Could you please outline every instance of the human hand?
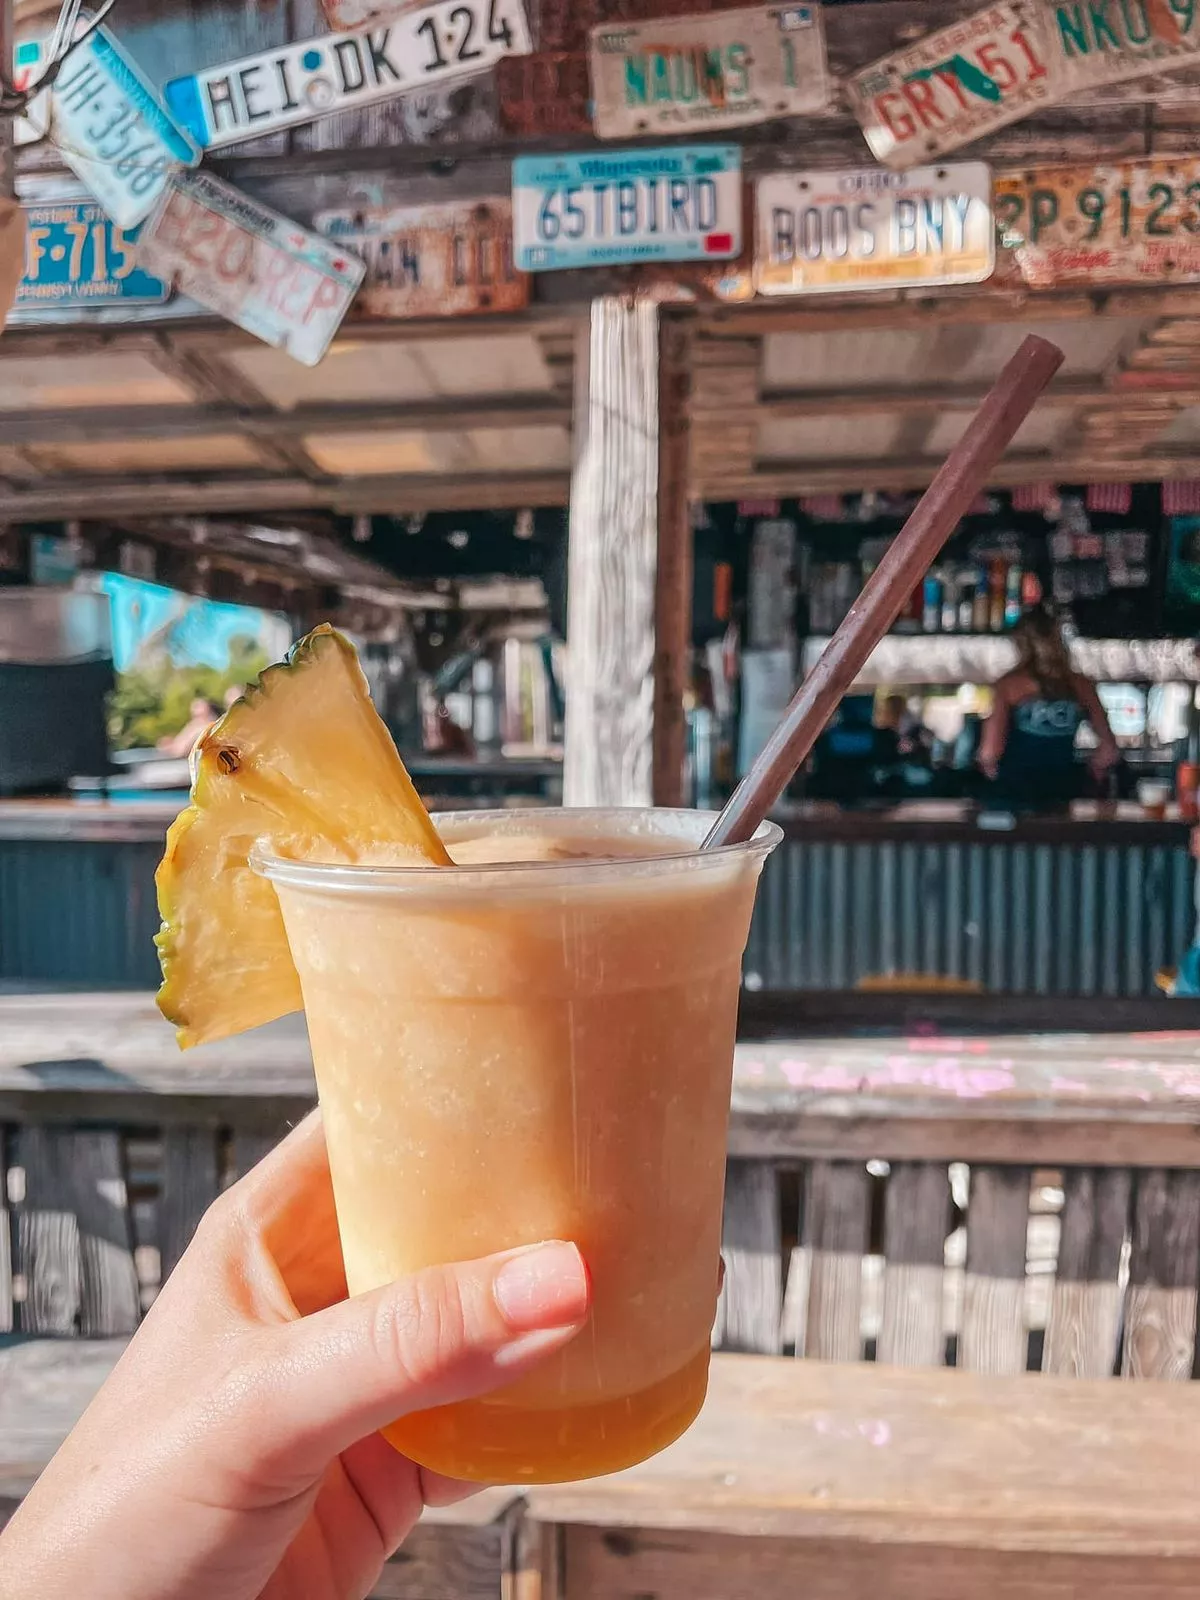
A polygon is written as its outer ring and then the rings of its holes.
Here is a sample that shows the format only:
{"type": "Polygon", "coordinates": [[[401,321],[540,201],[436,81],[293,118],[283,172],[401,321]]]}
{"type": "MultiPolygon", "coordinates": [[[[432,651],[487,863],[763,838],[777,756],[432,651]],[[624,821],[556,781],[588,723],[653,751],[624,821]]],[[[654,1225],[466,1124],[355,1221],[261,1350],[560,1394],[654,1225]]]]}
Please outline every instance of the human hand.
{"type": "Polygon", "coordinates": [[[402,1458],[375,1430],[406,1413],[478,1395],[513,1381],[576,1335],[588,1315],[589,1276],[573,1244],[551,1243],[462,1265],[440,1267],[351,1300],[346,1292],[322,1125],[316,1113],[214,1205],[109,1379],[0,1538],[0,1600],[358,1600],[374,1587],[384,1561],[408,1534],[426,1504],[448,1504],[472,1491],[402,1458]]]}

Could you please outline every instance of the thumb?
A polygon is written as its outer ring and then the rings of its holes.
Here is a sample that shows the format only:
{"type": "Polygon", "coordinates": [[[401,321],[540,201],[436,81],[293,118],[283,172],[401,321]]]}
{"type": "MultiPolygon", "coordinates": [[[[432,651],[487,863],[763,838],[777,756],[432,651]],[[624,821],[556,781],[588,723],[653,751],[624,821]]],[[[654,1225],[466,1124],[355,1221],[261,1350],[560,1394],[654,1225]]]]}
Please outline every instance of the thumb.
{"type": "Polygon", "coordinates": [[[343,1449],[408,1413],[476,1396],[512,1382],[537,1363],[565,1346],[581,1329],[590,1309],[590,1279],[585,1263],[573,1243],[551,1242],[471,1262],[433,1268],[325,1309],[280,1329],[270,1351],[271,1387],[277,1402],[270,1429],[261,1429],[255,1444],[280,1451],[293,1469],[305,1460],[320,1468],[343,1449]]]}

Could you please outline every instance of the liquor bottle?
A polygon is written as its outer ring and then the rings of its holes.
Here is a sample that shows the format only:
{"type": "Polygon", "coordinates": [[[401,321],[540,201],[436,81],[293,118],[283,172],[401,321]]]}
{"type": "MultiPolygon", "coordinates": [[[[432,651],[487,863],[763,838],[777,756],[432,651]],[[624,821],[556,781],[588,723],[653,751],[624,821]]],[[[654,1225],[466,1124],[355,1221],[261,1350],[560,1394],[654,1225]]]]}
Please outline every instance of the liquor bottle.
{"type": "Polygon", "coordinates": [[[937,572],[931,572],[926,578],[924,584],[924,598],[922,627],[924,632],[932,634],[939,631],[941,616],[941,608],[942,584],[940,576],[937,572]]]}
{"type": "Polygon", "coordinates": [[[1009,569],[1007,575],[1004,612],[1004,624],[1006,628],[1014,628],[1021,617],[1021,602],[1023,573],[1021,567],[1014,563],[1009,569]]]}
{"type": "Polygon", "coordinates": [[[974,625],[974,607],[976,592],[976,575],[973,568],[964,568],[960,576],[958,614],[958,632],[971,632],[974,625]]]}
{"type": "Polygon", "coordinates": [[[989,629],[990,608],[988,574],[985,567],[976,568],[972,626],[975,633],[986,633],[989,629]]]}
{"type": "Polygon", "coordinates": [[[959,594],[959,585],[956,573],[951,569],[944,574],[941,613],[941,632],[946,633],[955,633],[958,628],[959,594]]]}
{"type": "Polygon", "coordinates": [[[996,559],[991,564],[989,575],[989,605],[988,622],[989,630],[994,633],[1002,632],[1004,627],[1006,588],[1006,563],[1001,559],[996,559]]]}

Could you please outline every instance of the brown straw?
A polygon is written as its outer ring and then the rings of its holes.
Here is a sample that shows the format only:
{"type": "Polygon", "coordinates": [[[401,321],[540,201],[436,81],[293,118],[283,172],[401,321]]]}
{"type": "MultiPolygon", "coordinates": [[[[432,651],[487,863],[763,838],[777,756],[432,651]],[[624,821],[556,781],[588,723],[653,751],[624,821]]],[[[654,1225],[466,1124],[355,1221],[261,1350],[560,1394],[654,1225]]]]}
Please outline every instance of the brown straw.
{"type": "Polygon", "coordinates": [[[1037,336],[1026,336],[821,655],[792,700],[782,720],[720,814],[701,847],[705,850],[750,839],[812,748],[821,731],[961,518],[966,514],[1001,455],[1062,362],[1062,350],[1037,336]]]}

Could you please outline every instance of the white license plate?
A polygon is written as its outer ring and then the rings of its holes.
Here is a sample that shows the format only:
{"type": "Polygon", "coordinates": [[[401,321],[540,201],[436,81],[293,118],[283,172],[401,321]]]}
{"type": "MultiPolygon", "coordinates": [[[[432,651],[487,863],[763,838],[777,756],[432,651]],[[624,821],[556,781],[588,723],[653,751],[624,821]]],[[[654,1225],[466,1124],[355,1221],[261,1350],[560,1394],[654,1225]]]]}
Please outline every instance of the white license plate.
{"type": "Polygon", "coordinates": [[[589,42],[595,130],[602,139],[723,129],[820,111],[829,97],[821,7],[817,4],[767,6],[593,28],[589,42]]]}
{"type": "Polygon", "coordinates": [[[178,168],[196,165],[200,153],[175,125],[146,80],[107,30],[101,27],[72,49],[50,95],[54,141],[68,164],[120,228],[133,228],[150,213],[178,168]]]}
{"type": "Polygon", "coordinates": [[[309,367],[320,362],[365,273],[362,260],[284,217],[207,172],[179,174],[144,229],[138,244],[139,265],[185,294],[309,367]]]}
{"type": "Polygon", "coordinates": [[[1059,81],[1049,62],[1045,21],[1048,10],[1038,0],[1006,0],[929,34],[846,78],[845,91],[876,159],[901,169],[919,165],[1023,117],[1061,97],[1059,81]]]}
{"type": "Polygon", "coordinates": [[[974,161],[895,173],[881,168],[778,173],[759,179],[756,196],[755,286],[762,295],[787,295],[976,282],[990,277],[994,267],[995,239],[989,168],[974,161]]]}
{"type": "Polygon", "coordinates": [[[529,53],[531,46],[522,0],[443,0],[421,11],[357,32],[328,34],[222,65],[168,82],[164,95],[173,114],[202,147],[219,148],[269,132],[479,73],[507,55],[529,53]]]}
{"type": "Polygon", "coordinates": [[[517,268],[526,271],[672,260],[721,260],[740,255],[742,232],[741,150],[737,145],[696,145],[516,159],[513,168],[514,247],[517,268]]]}

